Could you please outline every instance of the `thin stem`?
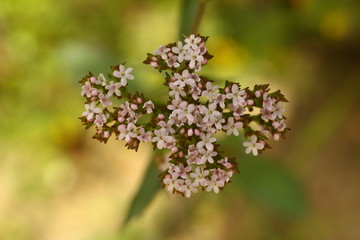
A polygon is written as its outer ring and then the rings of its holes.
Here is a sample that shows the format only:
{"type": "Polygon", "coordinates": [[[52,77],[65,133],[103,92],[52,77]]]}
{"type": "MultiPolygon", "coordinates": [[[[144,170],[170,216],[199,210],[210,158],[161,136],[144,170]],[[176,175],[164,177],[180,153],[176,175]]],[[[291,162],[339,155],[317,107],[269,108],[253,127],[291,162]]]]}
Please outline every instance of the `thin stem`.
{"type": "Polygon", "coordinates": [[[207,0],[200,0],[195,19],[193,25],[192,29],[192,33],[198,33],[198,32],[202,18],[204,14],[206,3],[209,1],[207,0]]]}

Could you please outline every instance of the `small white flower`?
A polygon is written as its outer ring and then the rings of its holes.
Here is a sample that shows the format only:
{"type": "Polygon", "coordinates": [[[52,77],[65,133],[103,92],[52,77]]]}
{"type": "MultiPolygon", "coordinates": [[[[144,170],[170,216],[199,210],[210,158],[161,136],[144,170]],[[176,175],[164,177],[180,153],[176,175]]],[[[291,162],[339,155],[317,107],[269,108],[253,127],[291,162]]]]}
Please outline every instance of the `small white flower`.
{"type": "Polygon", "coordinates": [[[81,115],[86,117],[88,118],[86,119],[90,121],[94,116],[94,114],[98,114],[102,112],[102,110],[94,105],[97,103],[93,102],[89,103],[91,104],[85,104],[85,107],[86,111],[81,115]]]}
{"type": "Polygon", "coordinates": [[[250,139],[250,142],[244,142],[243,144],[246,148],[245,153],[249,154],[251,151],[253,155],[256,156],[258,155],[258,150],[260,150],[264,148],[264,143],[262,142],[257,142],[257,137],[256,135],[252,135],[250,139]]]}
{"type": "Polygon", "coordinates": [[[170,192],[172,193],[175,190],[180,191],[181,186],[184,184],[184,180],[180,179],[179,180],[176,176],[169,174],[167,174],[163,180],[163,182],[166,186],[166,189],[170,192]]]}
{"type": "Polygon", "coordinates": [[[247,105],[246,104],[245,97],[245,90],[240,90],[237,84],[233,84],[231,88],[231,92],[229,93],[227,93],[226,97],[233,100],[233,103],[234,107],[243,106],[247,105]]]}
{"type": "Polygon", "coordinates": [[[146,109],[146,111],[148,114],[152,113],[155,106],[154,105],[150,99],[149,101],[145,102],[143,106],[144,109],[146,109]]]}
{"type": "Polygon", "coordinates": [[[213,102],[214,98],[215,100],[219,94],[217,91],[218,90],[218,86],[216,84],[214,87],[210,81],[206,83],[206,91],[205,89],[202,93],[202,96],[206,96],[208,97],[210,102],[213,102]]]}
{"type": "Polygon", "coordinates": [[[112,104],[112,103],[107,96],[106,96],[102,93],[100,93],[99,96],[100,101],[104,107],[111,106],[112,104]]]}
{"type": "Polygon", "coordinates": [[[98,126],[98,127],[102,127],[107,121],[107,119],[105,115],[101,113],[99,114],[97,114],[94,121],[94,124],[98,126]]]}
{"type": "Polygon", "coordinates": [[[201,136],[202,141],[198,142],[196,146],[198,148],[203,148],[204,146],[209,150],[213,150],[213,146],[214,147],[212,143],[214,143],[216,140],[216,138],[212,137],[212,135],[211,133],[207,133],[206,136],[204,133],[200,133],[200,138],[201,136]]]}
{"type": "Polygon", "coordinates": [[[201,55],[200,54],[200,49],[196,49],[198,50],[191,50],[187,53],[189,54],[185,56],[185,60],[191,61],[189,63],[189,68],[191,69],[195,69],[197,64],[200,63],[200,64],[204,61],[204,57],[201,55]]]}
{"type": "Polygon", "coordinates": [[[239,134],[238,130],[236,129],[241,128],[243,127],[243,123],[241,122],[235,122],[233,117],[229,117],[228,120],[228,124],[224,126],[223,127],[224,130],[226,130],[226,134],[228,135],[235,134],[233,135],[238,136],[239,134]]]}
{"type": "Polygon", "coordinates": [[[213,176],[212,174],[211,181],[210,179],[207,183],[207,187],[206,190],[207,192],[214,191],[215,193],[219,193],[219,189],[220,187],[224,187],[225,184],[223,179],[218,179],[218,176],[214,174],[213,176]]]}
{"type": "Polygon", "coordinates": [[[162,59],[165,59],[163,60],[167,59],[167,52],[171,51],[170,50],[170,48],[165,47],[167,46],[162,45],[159,47],[160,48],[154,51],[154,55],[160,55],[162,59]]]}
{"type": "Polygon", "coordinates": [[[200,37],[196,37],[194,36],[196,35],[192,34],[187,38],[185,39],[185,43],[186,43],[185,47],[189,48],[191,47],[192,49],[196,49],[198,48],[198,44],[201,42],[201,38],[200,37]]]}
{"type": "Polygon", "coordinates": [[[140,141],[147,142],[151,140],[151,138],[152,132],[148,131],[149,132],[145,132],[145,129],[141,127],[139,130],[139,135],[137,137],[140,141]]]}
{"type": "Polygon", "coordinates": [[[200,164],[204,164],[208,161],[210,163],[214,163],[213,156],[214,158],[217,154],[217,152],[215,152],[215,151],[202,148],[201,148],[197,151],[202,155],[200,161],[201,159],[201,163],[197,163],[200,164]]]}
{"type": "Polygon", "coordinates": [[[133,80],[134,78],[134,76],[130,74],[133,70],[134,69],[130,68],[124,69],[126,68],[122,65],[119,65],[119,70],[115,70],[113,73],[113,76],[120,79],[122,81],[120,81],[122,86],[126,86],[127,84],[127,80],[133,80]]]}
{"type": "Polygon", "coordinates": [[[155,130],[154,132],[156,136],[152,138],[152,142],[157,142],[157,148],[159,149],[163,149],[166,145],[166,143],[170,143],[174,141],[173,137],[172,136],[168,136],[168,133],[166,129],[162,128],[158,130],[155,130]]]}
{"type": "Polygon", "coordinates": [[[184,87],[183,87],[176,85],[172,82],[169,85],[169,86],[171,90],[169,93],[169,95],[174,97],[175,99],[179,99],[181,95],[182,97],[186,96],[186,94],[184,90],[184,87]]]}
{"type": "Polygon", "coordinates": [[[136,130],[137,130],[135,125],[134,124],[130,122],[128,125],[122,124],[118,126],[118,128],[119,134],[118,139],[121,140],[125,139],[126,142],[130,142],[132,138],[137,138],[136,130]]]}
{"type": "Polygon", "coordinates": [[[286,111],[285,110],[283,107],[283,103],[282,102],[278,102],[274,109],[273,110],[272,114],[271,119],[274,120],[277,118],[282,119],[283,117],[282,113],[286,111]]]}
{"type": "Polygon", "coordinates": [[[272,125],[277,131],[281,132],[284,131],[285,127],[286,129],[286,124],[284,123],[284,119],[280,120],[282,121],[276,122],[277,121],[273,122],[272,121],[272,125]]]}
{"type": "Polygon", "coordinates": [[[190,179],[186,179],[183,186],[182,185],[181,192],[183,192],[188,199],[190,197],[192,193],[194,193],[198,192],[198,189],[197,188],[190,179]]]}
{"type": "Polygon", "coordinates": [[[81,95],[83,96],[87,95],[85,96],[89,98],[92,96],[92,93],[95,88],[92,87],[90,82],[88,81],[87,80],[83,86],[82,85],[82,90],[81,95]]]}
{"type": "Polygon", "coordinates": [[[209,170],[205,170],[203,166],[199,166],[195,168],[195,171],[190,173],[190,176],[195,179],[193,183],[196,187],[200,185],[202,186],[206,186],[207,182],[207,180],[206,178],[209,174],[209,170]]]}
{"type": "Polygon", "coordinates": [[[107,97],[111,97],[114,93],[119,97],[121,96],[121,93],[119,89],[121,88],[122,84],[120,82],[116,82],[116,83],[112,81],[108,84],[110,85],[106,85],[105,88],[106,89],[108,90],[107,95],[107,97]]]}

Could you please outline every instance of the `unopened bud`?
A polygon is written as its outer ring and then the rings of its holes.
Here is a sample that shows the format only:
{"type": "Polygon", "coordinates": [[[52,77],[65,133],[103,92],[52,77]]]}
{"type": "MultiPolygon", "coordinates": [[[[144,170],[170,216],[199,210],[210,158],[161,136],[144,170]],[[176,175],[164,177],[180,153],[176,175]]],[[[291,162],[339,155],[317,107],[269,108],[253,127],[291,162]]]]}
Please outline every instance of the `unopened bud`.
{"type": "Polygon", "coordinates": [[[280,134],[276,133],[273,135],[274,140],[277,141],[280,139],[280,134]]]}
{"type": "Polygon", "coordinates": [[[188,128],[187,134],[189,137],[192,136],[194,132],[192,128],[190,128],[189,130],[188,128]]]}
{"type": "Polygon", "coordinates": [[[200,133],[199,129],[195,129],[194,132],[195,135],[198,136],[200,135],[200,133]]]}

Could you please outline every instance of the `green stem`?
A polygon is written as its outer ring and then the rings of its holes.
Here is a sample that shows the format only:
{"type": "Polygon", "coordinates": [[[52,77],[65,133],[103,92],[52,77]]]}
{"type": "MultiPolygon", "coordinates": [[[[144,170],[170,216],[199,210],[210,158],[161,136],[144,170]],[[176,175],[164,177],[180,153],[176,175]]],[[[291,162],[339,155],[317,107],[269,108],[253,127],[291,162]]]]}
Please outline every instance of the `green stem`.
{"type": "Polygon", "coordinates": [[[192,33],[198,33],[198,32],[200,25],[202,19],[204,14],[206,3],[209,1],[207,0],[200,0],[200,2],[197,11],[194,23],[193,24],[192,33]]]}

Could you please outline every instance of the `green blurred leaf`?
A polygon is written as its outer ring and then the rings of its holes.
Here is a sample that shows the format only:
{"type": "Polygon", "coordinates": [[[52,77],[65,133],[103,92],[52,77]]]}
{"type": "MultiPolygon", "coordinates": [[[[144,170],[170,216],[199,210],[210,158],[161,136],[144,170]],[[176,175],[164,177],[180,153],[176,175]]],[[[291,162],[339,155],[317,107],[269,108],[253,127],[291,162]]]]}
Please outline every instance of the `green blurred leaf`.
{"type": "Polygon", "coordinates": [[[227,156],[236,156],[239,166],[240,174],[234,174],[232,180],[235,185],[242,189],[247,196],[254,201],[282,215],[290,217],[299,217],[305,213],[306,207],[305,193],[304,193],[300,183],[296,179],[291,172],[278,166],[272,159],[262,155],[256,157],[252,155],[246,154],[242,143],[244,139],[242,137],[228,136],[226,138],[219,142],[227,156]]]}
{"type": "Polygon", "coordinates": [[[182,2],[182,6],[180,18],[180,24],[179,39],[182,39],[182,34],[189,36],[192,32],[192,29],[196,16],[199,3],[199,0],[183,0],[182,2]]]}
{"type": "Polygon", "coordinates": [[[239,185],[250,198],[281,214],[291,217],[297,217],[302,215],[305,210],[305,197],[300,185],[292,175],[278,166],[268,159],[266,161],[255,157],[251,157],[241,161],[240,174],[236,174],[233,178],[234,182],[239,185]]]}
{"type": "Polygon", "coordinates": [[[162,188],[158,177],[159,173],[157,167],[152,159],[147,169],[139,189],[134,198],[132,202],[124,222],[125,226],[129,221],[135,217],[139,216],[143,212],[153,199],[158,191],[162,188]]]}

